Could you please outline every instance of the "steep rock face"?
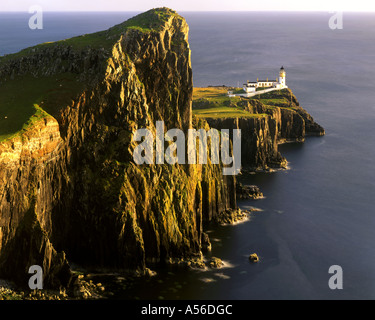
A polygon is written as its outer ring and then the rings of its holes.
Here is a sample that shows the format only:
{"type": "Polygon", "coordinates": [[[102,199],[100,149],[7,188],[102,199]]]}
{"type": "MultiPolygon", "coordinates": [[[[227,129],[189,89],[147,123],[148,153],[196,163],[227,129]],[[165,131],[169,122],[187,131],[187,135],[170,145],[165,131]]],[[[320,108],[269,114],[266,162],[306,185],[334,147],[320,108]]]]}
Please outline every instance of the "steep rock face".
{"type": "Polygon", "coordinates": [[[314,121],[313,117],[304,109],[300,107],[295,107],[296,111],[303,119],[305,124],[305,128],[306,136],[321,136],[325,135],[325,132],[324,128],[314,121]]]}
{"type": "Polygon", "coordinates": [[[286,166],[286,159],[282,156],[278,150],[278,144],[290,141],[303,142],[306,136],[312,135],[321,136],[325,134],[324,129],[318,124],[314,120],[308,112],[299,106],[299,102],[290,89],[284,89],[280,96],[286,96],[290,99],[290,103],[288,107],[275,105],[271,106],[267,105],[256,99],[249,99],[242,102],[244,109],[255,116],[248,118],[208,118],[206,119],[210,126],[219,130],[226,129],[241,129],[242,141],[242,156],[241,161],[243,166],[258,169],[277,168],[286,166]]]}
{"type": "Polygon", "coordinates": [[[136,165],[132,158],[135,145],[131,137],[138,128],[146,128],[155,133],[155,121],[164,120],[167,129],[178,128],[185,130],[191,127],[192,76],[188,40],[188,27],[185,20],[169,9],[158,9],[140,16],[139,21],[152,20],[155,25],[147,29],[117,26],[100,36],[113,42],[110,47],[93,47],[78,49],[68,43],[31,49],[26,57],[16,57],[0,65],[0,72],[18,78],[30,73],[37,78],[69,71],[76,76],[77,85],[85,87],[67,106],[62,106],[49,116],[30,127],[26,132],[0,144],[0,275],[11,278],[26,286],[24,279],[30,263],[43,266],[46,284],[51,286],[66,285],[70,273],[67,260],[90,266],[142,271],[150,263],[191,256],[200,252],[203,224],[213,219],[222,210],[235,207],[235,177],[222,177],[221,165],[136,165]],[[15,262],[12,258],[16,248],[22,248],[22,257],[15,262]]]}
{"type": "Polygon", "coordinates": [[[281,114],[281,118],[278,118],[278,123],[280,128],[279,131],[279,142],[286,141],[299,141],[301,142],[305,140],[305,122],[303,118],[295,111],[291,109],[283,108],[278,108],[281,114]]]}
{"type": "Polygon", "coordinates": [[[276,121],[268,117],[256,117],[252,118],[238,118],[216,119],[208,118],[207,121],[210,126],[219,130],[226,129],[241,129],[241,164],[248,167],[248,166],[260,169],[270,167],[280,167],[285,165],[285,160],[277,150],[277,145],[278,129],[276,121]]]}
{"type": "Polygon", "coordinates": [[[59,253],[53,248],[48,235],[51,231],[53,223],[50,213],[56,203],[56,192],[59,188],[52,185],[60,182],[53,177],[62,175],[62,167],[56,167],[56,160],[60,158],[61,149],[63,142],[61,138],[57,121],[51,117],[47,117],[42,121],[37,123],[25,133],[0,145],[0,253],[0,271],[2,276],[12,279],[19,283],[27,284],[28,268],[32,265],[38,264],[46,270],[45,281],[55,287],[62,285],[66,286],[69,282],[70,272],[64,252],[59,253]]]}

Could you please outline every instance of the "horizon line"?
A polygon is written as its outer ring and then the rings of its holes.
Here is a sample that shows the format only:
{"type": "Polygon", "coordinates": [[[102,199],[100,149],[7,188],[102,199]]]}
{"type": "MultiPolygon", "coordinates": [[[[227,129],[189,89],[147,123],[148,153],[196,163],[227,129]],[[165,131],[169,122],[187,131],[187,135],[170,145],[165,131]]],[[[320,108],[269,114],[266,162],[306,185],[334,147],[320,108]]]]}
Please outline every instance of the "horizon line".
{"type": "MultiPolygon", "coordinates": [[[[359,13],[375,13],[375,9],[373,10],[332,10],[334,9],[326,10],[302,10],[298,9],[278,10],[263,9],[255,10],[182,10],[170,9],[177,12],[205,13],[222,12],[244,13],[255,12],[275,12],[273,13],[282,12],[292,12],[315,13],[329,13],[336,12],[359,13]]],[[[153,9],[157,9],[158,7],[145,10],[43,10],[43,12],[60,13],[75,13],[73,12],[82,13],[101,13],[108,12],[106,13],[139,12],[146,12],[153,9]]],[[[0,13],[29,13],[28,10],[11,10],[1,11],[0,9],[0,13]]]]}

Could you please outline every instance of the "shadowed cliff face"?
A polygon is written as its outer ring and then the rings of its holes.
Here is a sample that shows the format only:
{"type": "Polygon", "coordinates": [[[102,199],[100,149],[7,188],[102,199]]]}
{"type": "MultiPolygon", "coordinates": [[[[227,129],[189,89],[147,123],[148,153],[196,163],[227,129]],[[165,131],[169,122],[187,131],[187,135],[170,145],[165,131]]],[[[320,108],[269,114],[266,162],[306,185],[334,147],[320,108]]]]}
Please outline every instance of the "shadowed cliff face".
{"type": "Polygon", "coordinates": [[[277,144],[277,128],[275,120],[273,120],[267,117],[255,117],[253,118],[237,118],[215,119],[206,119],[210,126],[219,130],[226,129],[241,129],[241,162],[244,167],[250,167],[260,169],[264,169],[270,167],[281,167],[285,165],[286,161],[278,151],[277,144]]]}
{"type": "Polygon", "coordinates": [[[186,130],[192,126],[191,104],[192,98],[192,76],[188,38],[188,27],[185,20],[169,9],[156,9],[139,16],[131,23],[120,25],[101,33],[99,39],[105,42],[102,47],[100,41],[89,47],[77,47],[74,41],[59,42],[31,49],[23,56],[7,57],[7,61],[0,61],[0,72],[3,82],[20,80],[31,75],[38,81],[44,77],[64,75],[76,89],[73,96],[60,102],[57,88],[52,96],[41,98],[39,105],[50,114],[29,125],[27,129],[0,144],[0,276],[13,279],[23,285],[27,284],[27,271],[30,265],[37,264],[43,266],[46,286],[68,285],[70,272],[68,261],[89,266],[143,271],[149,263],[167,261],[200,253],[203,224],[215,218],[218,213],[235,205],[235,177],[222,177],[222,168],[218,165],[136,165],[132,159],[133,149],[132,135],[138,128],[147,128],[155,133],[155,121],[164,120],[167,129],[178,128],[186,130]]]}

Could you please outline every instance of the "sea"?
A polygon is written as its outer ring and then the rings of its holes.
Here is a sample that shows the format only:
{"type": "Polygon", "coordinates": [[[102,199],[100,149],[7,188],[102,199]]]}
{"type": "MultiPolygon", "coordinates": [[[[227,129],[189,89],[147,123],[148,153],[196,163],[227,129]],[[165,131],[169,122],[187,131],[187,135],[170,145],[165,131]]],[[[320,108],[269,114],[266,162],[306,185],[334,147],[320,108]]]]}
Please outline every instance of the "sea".
{"type": "MultiPolygon", "coordinates": [[[[189,39],[192,55],[194,86],[222,85],[240,86],[248,80],[254,81],[258,78],[275,78],[281,66],[285,68],[287,85],[291,88],[301,104],[327,132],[324,137],[308,137],[304,143],[289,143],[278,146],[281,152],[288,160],[288,170],[239,176],[241,183],[258,185],[265,196],[261,200],[238,200],[241,209],[258,208],[247,221],[236,225],[213,227],[208,230],[213,247],[211,255],[221,258],[225,263],[224,268],[205,271],[183,269],[174,267],[157,270],[157,275],[149,279],[135,280],[129,285],[118,285],[119,279],[108,284],[117,299],[237,299],[244,300],[375,299],[375,108],[375,13],[342,13],[342,28],[332,29],[329,22],[335,13],[329,12],[180,12],[190,26],[189,39]],[[250,263],[248,258],[250,253],[257,253],[260,259],[259,263],[250,263]]],[[[31,13],[0,13],[0,55],[12,53],[33,45],[106,29],[133,16],[137,12],[76,13],[60,12],[46,12],[43,16],[43,29],[31,30],[28,25],[31,13]]]]}

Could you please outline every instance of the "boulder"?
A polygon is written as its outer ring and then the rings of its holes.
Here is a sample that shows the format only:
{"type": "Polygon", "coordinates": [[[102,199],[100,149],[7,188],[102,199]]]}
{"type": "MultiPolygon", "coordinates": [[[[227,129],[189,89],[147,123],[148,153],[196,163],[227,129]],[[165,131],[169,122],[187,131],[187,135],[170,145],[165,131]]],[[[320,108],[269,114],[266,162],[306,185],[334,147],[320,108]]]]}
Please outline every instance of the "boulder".
{"type": "Polygon", "coordinates": [[[254,263],[259,262],[259,258],[257,254],[256,253],[252,253],[251,255],[250,253],[249,260],[254,263]]]}

